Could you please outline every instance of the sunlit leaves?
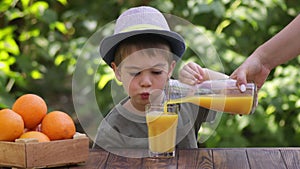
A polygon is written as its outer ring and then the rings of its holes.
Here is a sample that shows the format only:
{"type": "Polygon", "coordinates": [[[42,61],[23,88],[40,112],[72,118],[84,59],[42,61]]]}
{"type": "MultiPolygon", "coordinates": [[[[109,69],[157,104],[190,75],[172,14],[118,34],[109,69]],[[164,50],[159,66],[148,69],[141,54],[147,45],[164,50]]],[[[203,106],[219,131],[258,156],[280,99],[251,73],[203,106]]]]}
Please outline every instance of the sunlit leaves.
{"type": "Polygon", "coordinates": [[[54,63],[56,64],[54,65],[59,65],[67,58],[63,55],[58,55],[55,59],[54,63]]]}
{"type": "Polygon", "coordinates": [[[12,26],[8,26],[4,28],[1,28],[0,31],[0,40],[3,39],[8,36],[8,37],[12,37],[13,35],[13,33],[16,28],[17,27],[12,26]]]}
{"type": "Polygon", "coordinates": [[[30,0],[21,0],[21,1],[23,8],[24,9],[28,8],[30,0]]]}
{"type": "Polygon", "coordinates": [[[59,2],[63,5],[67,5],[68,4],[67,0],[56,0],[59,2]]]}
{"type": "Polygon", "coordinates": [[[295,104],[295,106],[298,110],[300,107],[300,99],[298,98],[295,104]]]}
{"type": "Polygon", "coordinates": [[[201,1],[189,0],[191,1],[187,1],[187,6],[190,7],[191,11],[191,15],[197,15],[203,13],[207,13],[211,12],[218,17],[222,17],[223,16],[225,12],[225,8],[224,4],[219,1],[205,0],[207,1],[201,1]]]}
{"type": "Polygon", "coordinates": [[[269,105],[266,110],[265,113],[269,115],[275,112],[276,109],[277,108],[272,105],[269,105]]]}
{"type": "Polygon", "coordinates": [[[0,29],[0,47],[1,51],[16,55],[18,55],[20,52],[19,47],[16,42],[14,38],[13,37],[13,32],[16,28],[17,27],[10,26],[3,29],[0,29]]]}
{"type": "Polygon", "coordinates": [[[225,28],[230,25],[231,21],[229,20],[225,20],[223,21],[219,24],[219,25],[216,30],[216,34],[221,34],[224,28],[225,28]]]}
{"type": "Polygon", "coordinates": [[[67,30],[65,24],[61,22],[57,21],[58,22],[55,22],[51,24],[50,23],[50,27],[51,29],[55,29],[55,28],[60,32],[63,34],[66,34],[67,32],[67,30]]]}
{"type": "Polygon", "coordinates": [[[41,79],[43,77],[42,72],[41,74],[38,70],[34,70],[30,73],[33,79],[41,79]]]}
{"type": "Polygon", "coordinates": [[[24,17],[24,13],[18,9],[17,8],[13,8],[13,9],[6,11],[5,14],[6,15],[8,20],[10,21],[16,19],[24,17]]]}
{"type": "Polygon", "coordinates": [[[11,7],[15,5],[13,2],[15,0],[1,0],[0,3],[0,12],[5,12],[6,11],[11,7]]]}
{"type": "Polygon", "coordinates": [[[36,1],[38,2],[34,2],[31,6],[29,6],[27,10],[31,13],[29,14],[32,14],[36,16],[37,17],[41,17],[49,6],[47,2],[41,1],[36,1]]]}
{"type": "Polygon", "coordinates": [[[21,41],[25,41],[31,39],[29,38],[38,37],[40,34],[40,30],[38,29],[32,29],[34,30],[26,31],[22,32],[20,36],[19,35],[19,40],[21,41]]]}
{"type": "MultiPolygon", "coordinates": [[[[57,5],[67,5],[67,0],[53,1],[19,0],[13,1],[5,0],[0,2],[1,21],[0,26],[0,73],[1,84],[0,91],[1,95],[8,95],[4,92],[11,92],[11,94],[16,96],[23,90],[31,91],[32,90],[37,93],[41,90],[44,90],[43,87],[36,87],[45,83],[48,84],[48,88],[64,88],[64,86],[58,83],[64,83],[62,79],[56,82],[55,80],[49,80],[55,78],[64,79],[72,73],[74,65],[76,64],[76,56],[77,50],[80,50],[79,44],[73,42],[77,40],[71,40],[65,39],[69,29],[73,29],[70,23],[68,27],[64,24],[72,22],[65,22],[59,18],[59,13],[57,10],[57,5]],[[6,90],[2,90],[5,86],[6,90]],[[15,91],[10,91],[11,89],[15,91]]],[[[6,104],[10,104],[10,102],[1,100],[0,105],[6,104]]]]}
{"type": "Polygon", "coordinates": [[[111,74],[107,74],[101,75],[100,79],[98,83],[98,88],[101,90],[105,87],[110,80],[114,79],[114,77],[115,77],[113,73],[109,73],[111,74]]]}

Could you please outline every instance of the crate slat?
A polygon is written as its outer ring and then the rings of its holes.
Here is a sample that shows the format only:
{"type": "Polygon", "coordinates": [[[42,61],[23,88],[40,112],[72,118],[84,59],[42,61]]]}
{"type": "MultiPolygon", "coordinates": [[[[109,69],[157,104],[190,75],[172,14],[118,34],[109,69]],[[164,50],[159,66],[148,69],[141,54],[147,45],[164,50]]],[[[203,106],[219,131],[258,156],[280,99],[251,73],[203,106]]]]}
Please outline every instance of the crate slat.
{"type": "Polygon", "coordinates": [[[60,140],[40,143],[34,142],[28,142],[24,141],[18,142],[6,142],[0,141],[0,166],[4,166],[26,168],[37,168],[57,166],[63,166],[72,164],[76,164],[85,162],[88,158],[89,154],[89,138],[81,136],[77,138],[64,140],[60,140]]]}

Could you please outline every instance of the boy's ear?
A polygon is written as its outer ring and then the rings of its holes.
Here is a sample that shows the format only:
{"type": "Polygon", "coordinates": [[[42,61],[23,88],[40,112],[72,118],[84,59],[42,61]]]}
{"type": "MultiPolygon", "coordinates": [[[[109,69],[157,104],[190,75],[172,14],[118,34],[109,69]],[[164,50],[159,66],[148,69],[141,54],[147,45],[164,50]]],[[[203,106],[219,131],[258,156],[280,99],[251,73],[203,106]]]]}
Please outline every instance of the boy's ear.
{"type": "Polygon", "coordinates": [[[176,65],[176,61],[173,60],[171,64],[170,63],[170,68],[168,74],[168,76],[170,79],[173,73],[173,71],[176,65]]]}
{"type": "Polygon", "coordinates": [[[117,65],[113,62],[111,62],[111,66],[114,72],[117,79],[117,80],[121,81],[121,76],[119,70],[118,72],[118,68],[117,65]]]}

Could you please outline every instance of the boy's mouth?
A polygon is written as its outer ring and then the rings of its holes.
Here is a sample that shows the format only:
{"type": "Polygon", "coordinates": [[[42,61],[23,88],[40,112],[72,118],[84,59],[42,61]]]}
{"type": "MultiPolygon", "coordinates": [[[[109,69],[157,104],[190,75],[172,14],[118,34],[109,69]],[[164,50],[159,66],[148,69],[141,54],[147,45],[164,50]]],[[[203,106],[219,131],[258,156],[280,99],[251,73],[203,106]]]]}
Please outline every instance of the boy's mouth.
{"type": "Polygon", "coordinates": [[[149,99],[149,95],[151,94],[148,93],[142,93],[140,94],[142,99],[149,99]]]}

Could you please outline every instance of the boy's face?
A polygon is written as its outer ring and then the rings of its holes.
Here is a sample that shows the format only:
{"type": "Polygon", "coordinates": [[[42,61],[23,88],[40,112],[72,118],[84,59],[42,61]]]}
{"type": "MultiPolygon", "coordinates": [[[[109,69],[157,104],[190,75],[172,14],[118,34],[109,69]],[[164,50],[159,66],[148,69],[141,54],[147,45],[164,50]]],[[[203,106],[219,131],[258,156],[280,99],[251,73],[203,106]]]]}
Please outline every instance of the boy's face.
{"type": "Polygon", "coordinates": [[[161,91],[165,88],[166,83],[170,77],[175,66],[175,62],[174,60],[170,66],[165,56],[163,56],[163,53],[156,54],[155,56],[152,55],[150,56],[143,52],[138,51],[126,57],[118,67],[113,66],[117,79],[123,83],[123,87],[130,97],[131,103],[137,110],[144,111],[145,105],[149,103],[149,98],[151,93],[155,91],[161,91]]]}

